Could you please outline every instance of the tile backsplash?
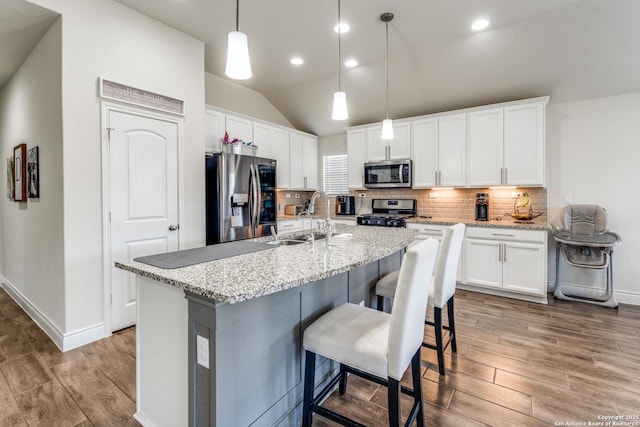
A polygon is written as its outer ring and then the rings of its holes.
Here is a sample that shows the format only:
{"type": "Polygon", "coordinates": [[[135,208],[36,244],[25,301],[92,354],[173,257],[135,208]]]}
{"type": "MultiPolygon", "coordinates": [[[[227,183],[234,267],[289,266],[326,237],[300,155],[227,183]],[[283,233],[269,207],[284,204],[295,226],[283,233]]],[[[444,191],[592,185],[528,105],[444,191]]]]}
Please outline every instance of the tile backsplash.
{"type": "MultiPolygon", "coordinates": [[[[477,193],[489,193],[489,220],[495,220],[501,217],[506,220],[510,218],[504,214],[514,212],[515,194],[528,193],[532,201],[531,206],[534,213],[543,212],[535,221],[547,222],[547,188],[520,188],[510,189],[466,188],[452,190],[430,189],[421,190],[415,189],[397,189],[361,190],[349,193],[355,196],[358,214],[371,213],[371,200],[375,198],[408,198],[417,200],[417,215],[422,216],[430,216],[435,219],[442,218],[464,221],[473,221],[475,217],[475,202],[477,193]],[[363,193],[365,197],[358,197],[363,193]]],[[[316,216],[320,217],[324,216],[324,200],[319,198],[316,202],[316,216]]],[[[335,205],[335,197],[332,197],[331,207],[333,213],[335,205]]]]}

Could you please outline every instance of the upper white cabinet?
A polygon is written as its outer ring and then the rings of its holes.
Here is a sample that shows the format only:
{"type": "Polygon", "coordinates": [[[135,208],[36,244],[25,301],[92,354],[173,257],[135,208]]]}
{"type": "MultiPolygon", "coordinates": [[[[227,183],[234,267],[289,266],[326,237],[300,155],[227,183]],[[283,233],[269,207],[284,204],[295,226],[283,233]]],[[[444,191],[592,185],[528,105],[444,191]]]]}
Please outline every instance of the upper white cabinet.
{"type": "Polygon", "coordinates": [[[505,179],[506,184],[518,186],[537,185],[544,186],[545,120],[545,103],[538,102],[533,104],[512,106],[504,108],[504,157],[505,179]]]}
{"type": "Polygon", "coordinates": [[[293,189],[314,190],[318,189],[317,166],[317,140],[307,135],[295,132],[291,132],[289,138],[290,166],[290,179],[289,188],[293,189]]]}
{"type": "Polygon", "coordinates": [[[221,142],[225,132],[225,114],[215,110],[205,109],[205,152],[209,153],[221,151],[221,142]]]}
{"type": "Polygon", "coordinates": [[[237,138],[247,142],[252,141],[258,149],[255,156],[277,160],[277,188],[284,189],[317,190],[318,186],[317,145],[317,137],[292,129],[228,112],[212,107],[205,107],[205,152],[222,152],[221,142],[226,131],[231,140],[237,138]]]}
{"type": "Polygon", "coordinates": [[[491,186],[504,184],[503,179],[504,175],[503,160],[503,108],[492,109],[468,113],[469,128],[468,139],[469,173],[469,185],[474,186],[491,186]]]}
{"type": "Polygon", "coordinates": [[[258,147],[258,151],[257,155],[260,157],[274,159],[277,161],[277,183],[278,188],[288,188],[290,183],[289,170],[290,161],[289,142],[289,131],[281,128],[260,123],[254,123],[253,130],[254,143],[258,147]]]}
{"type": "Polygon", "coordinates": [[[517,186],[544,186],[544,151],[545,141],[544,137],[545,125],[544,109],[548,99],[529,103],[525,103],[469,113],[468,151],[469,159],[469,186],[480,186],[510,185],[517,186]]]}
{"type": "Polygon", "coordinates": [[[382,126],[378,125],[367,128],[365,144],[365,161],[375,161],[401,159],[409,159],[411,155],[410,126],[410,122],[404,122],[400,123],[394,122],[393,125],[394,135],[394,139],[390,140],[384,140],[381,138],[382,130],[382,126]]]}
{"type": "Polygon", "coordinates": [[[364,171],[365,133],[365,129],[361,128],[360,129],[348,130],[347,133],[347,150],[348,172],[348,187],[351,189],[364,189],[364,171]]]}
{"type": "Polygon", "coordinates": [[[230,141],[236,138],[246,142],[253,141],[253,123],[251,120],[241,117],[234,116],[230,115],[226,115],[226,131],[228,134],[230,141]]]}
{"type": "Polygon", "coordinates": [[[466,132],[466,118],[464,114],[422,119],[411,122],[411,148],[413,163],[413,188],[429,188],[439,186],[465,186],[465,154],[466,132]]]}

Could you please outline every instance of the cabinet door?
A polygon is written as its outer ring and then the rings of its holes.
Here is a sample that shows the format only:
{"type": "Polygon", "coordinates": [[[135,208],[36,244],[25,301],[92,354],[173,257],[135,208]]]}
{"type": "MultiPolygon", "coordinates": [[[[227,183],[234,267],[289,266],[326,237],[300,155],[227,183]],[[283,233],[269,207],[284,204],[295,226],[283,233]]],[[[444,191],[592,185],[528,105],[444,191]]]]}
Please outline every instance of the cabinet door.
{"type": "Polygon", "coordinates": [[[295,132],[290,132],[289,139],[289,151],[290,155],[289,170],[289,175],[290,179],[289,184],[289,188],[298,189],[304,188],[303,161],[303,150],[302,135],[295,132]]]}
{"type": "Polygon", "coordinates": [[[349,130],[347,133],[347,150],[348,172],[348,187],[351,189],[362,189],[364,184],[364,169],[365,133],[364,129],[359,129],[355,130],[349,130]]]}
{"type": "Polygon", "coordinates": [[[438,171],[438,118],[434,118],[415,121],[411,125],[411,143],[413,179],[413,188],[431,188],[436,186],[436,174],[438,171]]]}
{"type": "Polygon", "coordinates": [[[226,118],[226,131],[231,141],[235,138],[239,139],[245,142],[253,141],[253,122],[247,119],[235,116],[227,115],[226,118]]]}
{"type": "Polygon", "coordinates": [[[465,283],[492,288],[502,288],[502,272],[501,249],[502,243],[498,241],[475,239],[467,238],[464,243],[465,277],[465,283]]]}
{"type": "Polygon", "coordinates": [[[374,126],[366,129],[365,150],[365,162],[386,160],[387,146],[387,140],[382,140],[381,138],[382,126],[374,126]]]}
{"type": "Polygon", "coordinates": [[[211,153],[212,152],[221,152],[221,142],[224,136],[225,130],[225,114],[214,110],[205,109],[205,152],[211,153]]]}
{"type": "Polygon", "coordinates": [[[270,156],[261,156],[275,159],[277,162],[276,166],[277,176],[277,188],[289,188],[289,167],[290,163],[289,150],[289,132],[286,130],[278,128],[271,128],[269,135],[269,148],[270,156]]]}
{"type": "Polygon", "coordinates": [[[546,292],[546,266],[547,258],[545,245],[539,244],[512,242],[503,243],[504,247],[503,272],[503,286],[504,290],[544,296],[546,292]]]}
{"type": "Polygon", "coordinates": [[[440,186],[466,186],[465,173],[465,156],[466,134],[466,116],[462,114],[460,115],[447,116],[438,118],[438,168],[439,172],[440,186]]]}
{"type": "Polygon", "coordinates": [[[504,109],[504,161],[506,184],[518,186],[535,185],[544,185],[544,103],[533,104],[508,107],[504,109]]]}
{"type": "Polygon", "coordinates": [[[253,123],[253,142],[258,148],[256,155],[260,157],[266,158],[275,159],[271,146],[271,135],[272,127],[261,123],[253,123]]]}
{"type": "Polygon", "coordinates": [[[411,133],[410,131],[411,127],[409,122],[404,122],[402,123],[394,123],[393,127],[394,131],[394,139],[388,141],[390,159],[411,159],[411,141],[410,137],[411,133]]]}
{"type": "Polygon", "coordinates": [[[318,190],[318,173],[317,150],[317,141],[316,139],[306,135],[302,135],[302,169],[304,180],[304,188],[310,190],[318,190]]]}
{"type": "Polygon", "coordinates": [[[472,186],[481,186],[502,185],[503,155],[503,108],[489,110],[474,112],[468,114],[469,127],[468,136],[468,157],[469,167],[468,172],[469,184],[472,186]]]}

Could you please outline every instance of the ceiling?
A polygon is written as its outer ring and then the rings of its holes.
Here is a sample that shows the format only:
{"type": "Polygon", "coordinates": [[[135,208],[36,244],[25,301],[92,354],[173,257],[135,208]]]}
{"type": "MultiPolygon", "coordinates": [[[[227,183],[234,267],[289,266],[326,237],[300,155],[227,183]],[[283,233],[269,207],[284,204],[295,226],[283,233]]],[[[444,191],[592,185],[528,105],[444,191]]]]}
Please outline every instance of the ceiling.
{"type": "Polygon", "coordinates": [[[22,0],[0,0],[0,89],[3,88],[59,15],[53,12],[22,0]]]}
{"type": "MultiPolygon", "coordinates": [[[[385,25],[379,20],[382,12],[392,12],[395,16],[389,27],[389,112],[391,119],[536,96],[551,95],[551,102],[570,101],[640,91],[640,0],[342,0],[342,20],[350,24],[352,30],[342,35],[342,58],[355,57],[360,64],[353,69],[342,68],[342,88],[346,91],[350,117],[347,121],[331,121],[332,96],[338,85],[338,35],[332,30],[337,21],[337,0],[241,0],[239,29],[248,35],[253,79],[235,82],[260,92],[297,128],[321,135],[341,133],[344,127],[378,121],[385,117],[385,25]],[[489,29],[475,33],[470,28],[471,22],[482,15],[492,21],[489,29]],[[293,67],[288,60],[295,55],[304,57],[303,66],[293,67]]],[[[236,1],[231,0],[115,0],[205,42],[205,67],[208,72],[224,77],[227,33],[234,29],[236,1]]],[[[36,7],[21,0],[0,0],[0,29],[5,30],[5,8],[20,3],[26,4],[24,26],[36,26],[27,19],[36,7]]],[[[4,63],[4,55],[0,51],[0,63],[4,63]]]]}

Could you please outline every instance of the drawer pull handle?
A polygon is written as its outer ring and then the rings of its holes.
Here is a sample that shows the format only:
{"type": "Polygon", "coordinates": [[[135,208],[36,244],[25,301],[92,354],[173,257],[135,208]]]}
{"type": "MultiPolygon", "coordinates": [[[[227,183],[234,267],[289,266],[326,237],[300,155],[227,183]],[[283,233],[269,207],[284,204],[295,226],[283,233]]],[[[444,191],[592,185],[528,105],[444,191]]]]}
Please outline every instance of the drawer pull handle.
{"type": "Polygon", "coordinates": [[[493,236],[506,236],[511,237],[515,236],[513,234],[499,233],[492,233],[493,236]]]}

